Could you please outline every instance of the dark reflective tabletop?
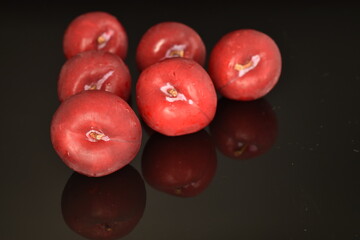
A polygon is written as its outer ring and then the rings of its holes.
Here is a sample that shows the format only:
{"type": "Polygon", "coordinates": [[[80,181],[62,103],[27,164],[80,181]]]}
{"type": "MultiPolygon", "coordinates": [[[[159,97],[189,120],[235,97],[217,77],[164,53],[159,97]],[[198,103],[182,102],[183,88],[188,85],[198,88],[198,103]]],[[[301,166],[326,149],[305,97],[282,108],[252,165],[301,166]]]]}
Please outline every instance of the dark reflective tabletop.
{"type": "MultiPolygon", "coordinates": [[[[217,4],[134,2],[118,1],[117,4],[104,3],[63,4],[41,3],[3,5],[0,10],[1,108],[1,210],[0,239],[262,239],[360,239],[360,43],[360,21],[359,8],[350,4],[259,4],[243,2],[217,4]],[[96,9],[114,14],[124,24],[129,37],[129,52],[126,61],[130,69],[134,87],[139,74],[135,62],[136,46],[144,32],[151,26],[162,21],[180,21],[196,29],[205,42],[208,54],[220,37],[231,31],[242,28],[252,28],[266,33],[276,41],[281,51],[283,62],[281,77],[275,88],[264,98],[251,102],[236,102],[219,97],[217,113],[210,125],[198,133],[174,138],[163,136],[144,126],[141,150],[128,167],[103,178],[88,178],[73,172],[63,164],[51,145],[49,127],[52,116],[59,105],[56,87],[59,71],[65,60],[62,50],[62,37],[69,22],[78,15],[96,9]]],[[[137,111],[133,91],[130,104],[137,111]]]]}

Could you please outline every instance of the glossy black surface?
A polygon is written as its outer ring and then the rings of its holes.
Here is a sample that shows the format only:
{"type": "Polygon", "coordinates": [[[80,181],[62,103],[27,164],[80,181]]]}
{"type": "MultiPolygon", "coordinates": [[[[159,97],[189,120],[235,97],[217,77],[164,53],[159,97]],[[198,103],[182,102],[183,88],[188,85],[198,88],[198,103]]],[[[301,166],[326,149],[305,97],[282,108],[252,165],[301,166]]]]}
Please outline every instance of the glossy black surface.
{"type": "MultiPolygon", "coordinates": [[[[65,60],[62,50],[62,38],[65,29],[72,19],[84,12],[98,10],[107,11],[117,16],[126,28],[129,38],[129,52],[126,61],[130,68],[134,85],[138,75],[135,63],[136,46],[144,32],[153,24],[163,21],[180,21],[194,28],[202,37],[209,52],[220,37],[230,31],[242,28],[252,28],[265,32],[277,42],[283,56],[283,70],[278,85],[264,98],[276,120],[276,133],[267,141],[259,134],[255,143],[266,148],[262,153],[246,159],[236,159],[217,148],[217,162],[215,175],[205,190],[192,197],[183,198],[160,191],[145,182],[146,192],[146,206],[141,219],[128,235],[121,239],[360,239],[360,67],[359,63],[360,23],[359,7],[349,4],[259,4],[243,2],[218,4],[160,3],[119,2],[114,4],[99,1],[98,3],[62,4],[41,3],[2,5],[0,10],[1,108],[1,158],[0,239],[85,239],[68,227],[62,215],[61,202],[64,188],[73,172],[63,164],[52,148],[49,135],[49,127],[52,115],[59,104],[56,89],[57,78],[61,67],[65,60]]],[[[140,152],[131,165],[142,175],[142,155],[152,131],[144,131],[143,144],[140,152]]],[[[256,132],[256,126],[244,126],[244,131],[256,132]]],[[[255,109],[249,111],[261,117],[255,104],[255,109]]],[[[237,143],[239,153],[244,143],[237,143]]],[[[131,105],[136,109],[133,93],[131,105]]],[[[212,134],[211,128],[206,128],[207,133],[212,134]]]]}

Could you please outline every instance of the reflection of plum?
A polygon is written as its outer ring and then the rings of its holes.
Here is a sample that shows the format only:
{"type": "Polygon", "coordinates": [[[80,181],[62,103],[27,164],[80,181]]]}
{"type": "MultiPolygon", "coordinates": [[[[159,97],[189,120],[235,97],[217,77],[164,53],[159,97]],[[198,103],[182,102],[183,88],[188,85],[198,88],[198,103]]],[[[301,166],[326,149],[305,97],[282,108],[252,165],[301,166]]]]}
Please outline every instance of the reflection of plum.
{"type": "Polygon", "coordinates": [[[261,99],[250,102],[242,102],[230,100],[224,98],[219,101],[217,112],[213,121],[210,126],[210,131],[218,149],[227,156],[238,159],[249,159],[260,155],[266,152],[272,146],[276,139],[278,129],[276,116],[270,104],[265,99],[261,99]]]}
{"type": "Polygon", "coordinates": [[[203,130],[193,134],[174,137],[170,137],[155,133],[149,139],[144,150],[142,160],[142,170],[145,180],[153,187],[161,191],[174,195],[184,197],[191,197],[196,195],[203,191],[210,183],[215,173],[217,161],[215,147],[206,131],[203,130]]]}
{"type": "Polygon", "coordinates": [[[62,211],[64,220],[73,231],[89,239],[118,239],[130,233],[142,217],[145,208],[146,194],[144,182],[138,172],[129,165],[110,175],[98,178],[94,178],[88,177],[75,173],[70,177],[64,189],[62,196],[62,211]]]}

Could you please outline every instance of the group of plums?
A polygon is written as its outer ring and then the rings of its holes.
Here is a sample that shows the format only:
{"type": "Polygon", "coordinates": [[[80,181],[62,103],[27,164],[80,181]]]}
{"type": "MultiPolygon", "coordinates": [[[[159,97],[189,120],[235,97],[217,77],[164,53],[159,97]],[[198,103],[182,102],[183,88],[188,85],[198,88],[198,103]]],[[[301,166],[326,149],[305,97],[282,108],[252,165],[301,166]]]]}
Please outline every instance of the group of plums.
{"type": "MultiPolygon", "coordinates": [[[[215,134],[217,141],[230,136],[223,136],[232,123],[224,118],[214,119],[216,110],[230,114],[230,119],[239,118],[239,124],[244,124],[248,121],[257,122],[251,118],[246,119],[246,107],[235,105],[250,101],[264,106],[261,98],[273,88],[279,79],[281,68],[281,54],[276,44],[267,34],[251,29],[241,29],[228,33],[219,40],[210,53],[208,71],[204,68],[206,56],[205,46],[199,34],[187,25],[177,22],[162,22],[151,27],[145,32],[137,46],[136,61],[140,74],[135,88],[136,102],[142,121],[153,130],[161,134],[158,138],[166,138],[157,148],[171,148],[171,136],[182,136],[185,140],[187,135],[198,134],[213,121],[224,127],[211,127],[211,131],[215,134]],[[221,109],[217,97],[217,92],[225,98],[223,102],[230,101],[234,106],[221,109]],[[237,108],[244,108],[242,116],[238,117],[237,108]]],[[[54,149],[67,166],[77,172],[87,176],[98,177],[108,175],[124,167],[134,159],[140,148],[142,136],[142,128],[138,117],[128,103],[131,91],[131,77],[128,67],[123,61],[127,54],[128,42],[127,35],[124,28],[117,18],[105,12],[89,12],[75,18],[66,29],[63,41],[63,49],[67,60],[61,69],[58,81],[58,96],[61,102],[53,117],[51,125],[51,138],[54,149]]],[[[256,152],[259,147],[243,143],[229,141],[222,147],[222,151],[234,156],[244,154],[245,150],[256,152]]],[[[266,131],[268,125],[274,123],[272,114],[267,114],[265,109],[266,121],[259,123],[261,131],[266,131]]],[[[229,134],[235,134],[232,139],[248,137],[229,129],[229,134]]],[[[148,161],[152,161],[160,168],[167,164],[154,161],[151,157],[148,161]]],[[[186,146],[186,141],[180,138],[176,144],[186,146]]],[[[155,179],[154,185],[158,186],[162,179],[155,179]]],[[[182,192],[191,192],[191,185],[182,192]]],[[[260,140],[260,145],[266,142],[272,139],[260,140]]],[[[198,161],[199,169],[205,163],[198,161]]],[[[212,176],[213,171],[210,167],[208,175],[212,176]]],[[[153,174],[145,169],[144,173],[149,175],[153,174]]],[[[176,187],[170,191],[180,191],[176,187]]],[[[177,169],[180,175],[182,169],[177,169]]]]}
{"type": "MultiPolygon", "coordinates": [[[[276,138],[277,124],[275,113],[263,97],[274,87],[279,78],[281,70],[281,57],[278,47],[270,37],[256,30],[244,29],[231,32],[222,37],[212,49],[209,59],[208,71],[204,69],[206,58],[206,48],[199,34],[187,25],[177,22],[163,22],[153,26],[146,31],[137,46],[136,61],[140,74],[135,86],[136,102],[145,129],[152,133],[144,149],[142,159],[142,175],[148,184],[160,191],[181,197],[193,197],[205,190],[215,175],[217,163],[215,145],[224,154],[232,158],[245,159],[257,156],[268,150],[276,138]],[[204,128],[209,125],[212,138],[204,128]],[[224,97],[218,101],[217,93],[224,97]]],[[[66,184],[62,196],[62,214],[67,225],[75,232],[90,239],[115,239],[127,235],[141,219],[145,208],[146,196],[144,181],[136,169],[129,164],[139,152],[142,138],[142,127],[138,117],[128,103],[131,92],[131,74],[124,60],[127,54],[128,38],[124,28],[117,18],[105,12],[90,12],[79,16],[70,23],[64,34],[63,49],[67,60],[61,68],[58,81],[58,96],[61,104],[54,114],[51,126],[51,139],[55,150],[66,165],[75,171],[66,184]]]]}

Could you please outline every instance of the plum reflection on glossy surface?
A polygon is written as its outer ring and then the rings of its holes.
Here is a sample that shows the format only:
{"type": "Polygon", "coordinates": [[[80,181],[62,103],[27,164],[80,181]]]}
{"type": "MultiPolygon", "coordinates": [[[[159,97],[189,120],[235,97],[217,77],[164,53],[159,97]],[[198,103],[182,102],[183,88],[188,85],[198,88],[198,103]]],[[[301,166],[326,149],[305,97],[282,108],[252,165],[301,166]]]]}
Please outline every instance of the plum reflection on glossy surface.
{"type": "Polygon", "coordinates": [[[109,239],[118,239],[127,235],[136,227],[142,216],[145,208],[146,198],[146,192],[144,182],[137,170],[128,164],[122,169],[105,177],[97,178],[92,178],[81,175],[77,173],[72,174],[63,190],[61,205],[63,218],[66,224],[76,233],[90,239],[108,240],[109,239]]]}
{"type": "Polygon", "coordinates": [[[276,115],[271,106],[265,99],[261,99],[249,102],[241,102],[223,98],[219,100],[217,112],[213,121],[210,126],[211,134],[215,142],[218,149],[227,156],[234,159],[248,159],[257,157],[268,151],[272,146],[275,143],[278,131],[278,125],[276,115]]]}
{"type": "Polygon", "coordinates": [[[195,133],[182,136],[172,137],[166,136],[156,133],[151,136],[146,145],[142,157],[142,172],[146,182],[156,189],[163,192],[181,197],[192,197],[198,195],[206,189],[215,175],[217,163],[215,147],[212,142],[210,137],[206,131],[204,130],[195,133]]]}

